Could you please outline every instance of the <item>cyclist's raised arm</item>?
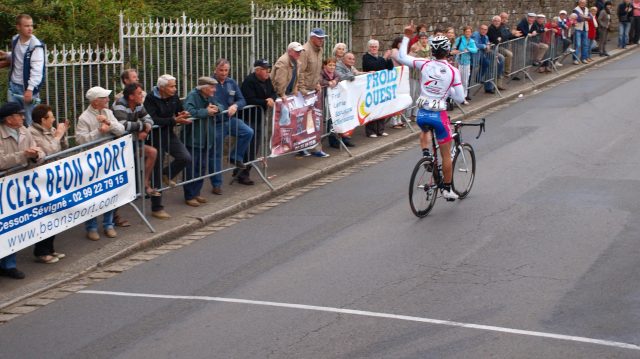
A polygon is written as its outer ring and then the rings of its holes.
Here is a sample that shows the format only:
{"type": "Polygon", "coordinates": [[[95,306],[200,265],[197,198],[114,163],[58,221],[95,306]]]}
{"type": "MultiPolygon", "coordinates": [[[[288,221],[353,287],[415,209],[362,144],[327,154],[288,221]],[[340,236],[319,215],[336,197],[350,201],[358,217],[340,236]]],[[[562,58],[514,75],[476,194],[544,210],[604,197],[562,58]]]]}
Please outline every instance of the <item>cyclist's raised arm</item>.
{"type": "Polygon", "coordinates": [[[454,75],[454,80],[452,85],[449,90],[449,95],[455,102],[459,103],[463,103],[465,100],[465,96],[461,80],[460,72],[456,68],[452,68],[454,75]]]}
{"type": "Polygon", "coordinates": [[[408,26],[404,30],[404,36],[401,44],[399,50],[397,61],[402,64],[410,67],[411,68],[419,68],[426,62],[428,62],[428,59],[419,59],[412,56],[408,55],[408,44],[413,33],[413,24],[408,26]]]}

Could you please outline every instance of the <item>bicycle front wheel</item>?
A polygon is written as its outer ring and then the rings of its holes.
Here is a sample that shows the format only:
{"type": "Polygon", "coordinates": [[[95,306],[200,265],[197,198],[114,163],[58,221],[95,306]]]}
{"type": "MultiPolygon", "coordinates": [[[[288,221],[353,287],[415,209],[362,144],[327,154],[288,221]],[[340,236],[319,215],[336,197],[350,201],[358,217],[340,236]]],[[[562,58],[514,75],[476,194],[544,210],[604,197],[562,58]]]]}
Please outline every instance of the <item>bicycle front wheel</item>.
{"type": "Polygon", "coordinates": [[[413,170],[411,177],[409,189],[409,199],[412,212],[418,217],[424,217],[428,215],[435,203],[438,187],[433,173],[434,167],[430,160],[423,158],[418,161],[413,170]]]}
{"type": "Polygon", "coordinates": [[[460,200],[464,198],[469,194],[474,182],[476,165],[475,154],[472,146],[466,143],[464,143],[458,146],[452,165],[453,169],[452,170],[452,189],[459,196],[460,200]]]}

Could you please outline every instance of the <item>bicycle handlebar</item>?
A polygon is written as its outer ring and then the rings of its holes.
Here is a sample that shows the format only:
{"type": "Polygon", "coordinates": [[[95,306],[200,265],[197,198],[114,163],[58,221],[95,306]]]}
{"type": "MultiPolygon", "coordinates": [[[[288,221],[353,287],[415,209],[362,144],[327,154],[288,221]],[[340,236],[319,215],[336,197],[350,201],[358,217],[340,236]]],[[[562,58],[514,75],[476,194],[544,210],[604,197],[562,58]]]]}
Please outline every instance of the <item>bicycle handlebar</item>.
{"type": "Polygon", "coordinates": [[[480,126],[478,134],[475,138],[477,139],[481,136],[482,132],[486,132],[485,125],[486,120],[487,119],[483,118],[477,123],[467,123],[460,121],[456,121],[454,125],[457,128],[467,126],[480,126]]]}

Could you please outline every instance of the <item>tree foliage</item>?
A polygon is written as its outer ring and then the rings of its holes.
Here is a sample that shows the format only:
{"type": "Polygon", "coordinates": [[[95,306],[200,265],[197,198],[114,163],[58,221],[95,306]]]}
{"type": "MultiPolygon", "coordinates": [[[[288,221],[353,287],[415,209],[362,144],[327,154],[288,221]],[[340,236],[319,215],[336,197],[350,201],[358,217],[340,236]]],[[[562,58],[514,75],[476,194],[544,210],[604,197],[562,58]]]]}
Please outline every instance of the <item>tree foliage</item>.
{"type": "MultiPolygon", "coordinates": [[[[251,0],[212,0],[194,1],[176,0],[172,1],[160,0],[1,0],[0,5],[0,48],[8,47],[11,36],[15,34],[15,17],[22,12],[33,16],[36,27],[36,34],[48,44],[78,44],[95,43],[103,44],[118,43],[118,24],[120,11],[129,19],[156,18],[175,18],[185,14],[188,18],[205,19],[226,23],[248,23],[251,18],[251,0]]],[[[359,7],[361,0],[257,0],[256,3],[263,5],[294,5],[322,11],[338,8],[346,10],[353,15],[359,7]]]]}

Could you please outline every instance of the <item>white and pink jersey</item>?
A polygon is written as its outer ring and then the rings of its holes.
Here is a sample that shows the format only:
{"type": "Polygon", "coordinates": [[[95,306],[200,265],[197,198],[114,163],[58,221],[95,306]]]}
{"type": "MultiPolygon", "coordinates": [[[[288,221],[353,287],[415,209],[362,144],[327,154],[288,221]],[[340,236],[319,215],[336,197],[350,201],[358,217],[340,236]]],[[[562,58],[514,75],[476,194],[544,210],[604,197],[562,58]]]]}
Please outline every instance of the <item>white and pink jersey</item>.
{"type": "Polygon", "coordinates": [[[414,68],[420,71],[421,75],[420,79],[421,97],[425,99],[423,107],[429,110],[443,110],[440,105],[435,106],[434,104],[443,102],[449,97],[453,98],[456,102],[460,103],[464,102],[465,98],[461,83],[461,79],[460,72],[445,60],[435,60],[420,58],[416,58],[407,54],[407,49],[409,38],[404,37],[399,51],[397,61],[402,64],[414,68]]]}

